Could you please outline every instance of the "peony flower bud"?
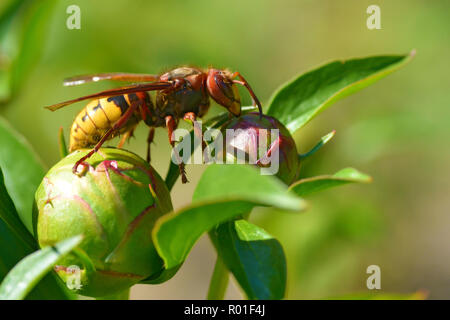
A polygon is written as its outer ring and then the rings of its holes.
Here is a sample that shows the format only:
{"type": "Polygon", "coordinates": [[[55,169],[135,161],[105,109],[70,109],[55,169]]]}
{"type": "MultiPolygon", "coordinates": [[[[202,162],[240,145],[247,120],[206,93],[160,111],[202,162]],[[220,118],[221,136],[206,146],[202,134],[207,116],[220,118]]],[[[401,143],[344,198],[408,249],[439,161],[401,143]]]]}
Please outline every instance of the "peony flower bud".
{"type": "Polygon", "coordinates": [[[232,158],[239,161],[245,160],[255,164],[260,167],[272,168],[276,176],[285,183],[289,185],[297,179],[299,172],[300,163],[295,143],[289,131],[275,118],[257,113],[249,113],[238,118],[234,118],[230,120],[222,126],[222,133],[225,140],[224,150],[228,162],[232,158]],[[239,151],[244,154],[246,159],[242,159],[239,155],[239,151]],[[277,131],[272,129],[279,129],[277,131]]]}
{"type": "Polygon", "coordinates": [[[159,272],[163,267],[163,261],[158,255],[152,241],[151,233],[155,222],[159,217],[172,210],[170,194],[164,182],[155,170],[146,162],[135,154],[121,149],[111,148],[102,148],[87,160],[84,170],[78,175],[71,173],[75,162],[90,150],[84,149],[75,151],[55,165],[45,176],[35,195],[34,227],[40,247],[48,246],[75,235],[84,234],[84,239],[78,252],[72,253],[58,263],[55,269],[68,286],[73,285],[74,270],[79,270],[80,286],[75,288],[79,294],[90,296],[101,296],[113,294],[127,289],[141,280],[159,272]]]}

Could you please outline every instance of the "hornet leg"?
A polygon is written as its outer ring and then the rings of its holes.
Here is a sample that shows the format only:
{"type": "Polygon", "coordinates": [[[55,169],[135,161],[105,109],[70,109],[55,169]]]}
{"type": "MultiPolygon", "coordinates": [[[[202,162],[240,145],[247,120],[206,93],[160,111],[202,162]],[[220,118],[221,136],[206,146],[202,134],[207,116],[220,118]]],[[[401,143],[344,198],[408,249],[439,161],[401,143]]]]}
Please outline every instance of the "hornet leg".
{"type": "Polygon", "coordinates": [[[253,100],[253,105],[258,107],[260,115],[262,115],[262,108],[261,104],[259,100],[256,96],[253,90],[249,84],[246,80],[239,72],[235,72],[234,74],[233,72],[232,78],[239,77],[241,81],[234,80],[233,82],[244,86],[245,87],[246,87],[253,100]]]}
{"type": "Polygon", "coordinates": [[[151,148],[151,143],[153,142],[155,129],[154,128],[150,128],[148,137],[147,138],[147,156],[146,161],[150,163],[151,159],[151,154],[150,150],[151,148]]]}
{"type": "Polygon", "coordinates": [[[128,141],[133,137],[134,137],[133,133],[135,128],[132,128],[132,129],[124,134],[119,142],[117,146],[117,148],[122,148],[126,141],[128,141]]]}
{"type": "MultiPolygon", "coordinates": [[[[206,147],[207,147],[206,143],[203,139],[203,134],[202,129],[195,125],[195,122],[197,117],[195,113],[191,112],[187,112],[186,114],[185,112],[183,119],[192,123],[195,136],[202,142],[202,154],[206,147]]],[[[205,159],[207,163],[210,160],[206,159],[205,159]]]]}
{"type": "Polygon", "coordinates": [[[134,112],[141,102],[137,101],[133,102],[127,110],[121,117],[113,126],[113,127],[108,130],[101,139],[94,147],[91,151],[76,162],[72,170],[75,175],[77,172],[78,166],[100,149],[104,142],[108,140],[113,133],[118,130],[125,125],[134,112]]]}
{"type": "MultiPolygon", "coordinates": [[[[173,149],[175,146],[175,142],[172,138],[172,134],[176,128],[176,122],[173,116],[170,115],[165,117],[166,125],[168,132],[169,141],[173,149]]],[[[174,151],[175,156],[177,157],[177,161],[179,162],[179,169],[182,180],[182,183],[187,183],[188,181],[186,176],[184,162],[183,164],[182,159],[179,159],[179,155],[174,151]]]]}

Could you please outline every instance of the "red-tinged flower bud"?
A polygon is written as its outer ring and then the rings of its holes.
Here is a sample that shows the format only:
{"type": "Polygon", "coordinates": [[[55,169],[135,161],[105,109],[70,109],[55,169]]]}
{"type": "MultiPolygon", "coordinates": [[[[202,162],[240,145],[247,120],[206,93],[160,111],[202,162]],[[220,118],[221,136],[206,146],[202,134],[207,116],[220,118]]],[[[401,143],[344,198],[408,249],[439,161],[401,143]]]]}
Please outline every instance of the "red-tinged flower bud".
{"type": "Polygon", "coordinates": [[[90,296],[101,296],[113,294],[127,289],[141,280],[159,272],[163,267],[163,261],[158,255],[152,241],[151,233],[156,219],[173,209],[169,192],[163,180],[149,164],[135,154],[124,150],[112,148],[103,148],[86,161],[85,169],[81,175],[72,174],[72,168],[76,161],[90,151],[85,149],[73,152],[54,166],[46,175],[35,194],[36,208],[34,215],[35,231],[40,247],[52,245],[62,240],[83,233],[84,238],[79,251],[71,254],[59,261],[55,269],[69,287],[69,280],[73,282],[74,270],[80,270],[80,286],[74,288],[80,294],[90,296]],[[85,263],[90,260],[94,264],[85,263]]]}
{"type": "Polygon", "coordinates": [[[287,128],[275,118],[257,113],[249,113],[238,118],[234,118],[230,120],[222,126],[223,139],[225,139],[225,149],[227,160],[237,161],[253,163],[262,168],[265,168],[265,174],[274,174],[281,180],[288,185],[295,181],[298,177],[300,164],[295,142],[287,128]]]}

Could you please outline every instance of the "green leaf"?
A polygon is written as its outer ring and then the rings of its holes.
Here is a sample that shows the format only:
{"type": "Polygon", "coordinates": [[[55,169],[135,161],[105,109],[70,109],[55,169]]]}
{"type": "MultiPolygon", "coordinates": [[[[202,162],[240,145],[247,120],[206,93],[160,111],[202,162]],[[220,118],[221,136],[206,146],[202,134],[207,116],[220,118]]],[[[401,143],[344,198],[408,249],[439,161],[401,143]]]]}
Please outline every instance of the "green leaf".
{"type": "Polygon", "coordinates": [[[318,143],[310,150],[307,152],[303,154],[300,154],[298,158],[303,159],[313,155],[314,154],[320,149],[328,142],[333,138],[336,132],[334,129],[333,131],[322,137],[318,143]]]}
{"type": "Polygon", "coordinates": [[[3,172],[6,188],[16,208],[20,218],[30,233],[33,234],[32,223],[32,210],[35,192],[45,173],[41,162],[28,143],[23,136],[18,133],[2,118],[0,118],[0,145],[2,149],[0,153],[0,166],[3,172]]]}
{"type": "MultiPolygon", "coordinates": [[[[18,216],[16,209],[5,187],[2,173],[0,169],[0,243],[5,245],[0,246],[0,282],[7,274],[22,258],[31,253],[37,248],[37,244],[18,216]]],[[[14,153],[19,155],[22,147],[26,151],[22,154],[26,157],[16,161],[20,168],[26,166],[27,158],[30,162],[30,167],[23,169],[23,175],[27,173],[26,169],[32,168],[34,160],[32,153],[28,150],[26,144],[19,140],[11,139],[9,127],[4,127],[4,122],[0,120],[0,139],[3,150],[0,154],[0,162],[6,158],[6,162],[10,167],[13,177],[21,173],[14,167],[14,153]],[[3,152],[12,152],[13,154],[10,158],[3,152]],[[3,128],[9,128],[5,132],[3,128]]],[[[61,282],[53,272],[46,275],[38,285],[33,289],[27,298],[36,299],[70,299],[74,297],[63,287],[61,282]]],[[[31,197],[31,201],[33,200],[34,190],[28,190],[31,197]]]]}
{"type": "Polygon", "coordinates": [[[204,172],[194,192],[193,199],[193,203],[212,201],[222,201],[226,200],[235,201],[236,199],[260,205],[274,206],[278,208],[295,211],[305,209],[306,205],[305,201],[287,192],[286,186],[275,177],[268,175],[261,175],[260,169],[256,167],[248,165],[232,164],[211,164],[204,172]]]}
{"type": "Polygon", "coordinates": [[[181,266],[181,264],[177,266],[170,269],[163,269],[158,273],[138,282],[141,284],[160,284],[169,280],[170,279],[177,273],[181,266]]]}
{"type": "Polygon", "coordinates": [[[58,133],[59,150],[61,159],[65,158],[69,153],[67,148],[65,139],[64,134],[63,127],[60,127],[58,133]]]}
{"type": "Polygon", "coordinates": [[[240,220],[230,221],[223,223],[210,232],[210,236],[216,248],[219,255],[245,292],[249,299],[283,299],[286,288],[286,259],[281,244],[263,229],[242,219],[240,220]]]}
{"type": "Polygon", "coordinates": [[[18,91],[19,85],[23,82],[24,78],[31,69],[40,55],[46,35],[47,28],[53,8],[56,2],[53,0],[20,0],[18,1],[12,1],[0,17],[0,103],[8,101],[14,93],[18,91]]]}
{"type": "MultiPolygon", "coordinates": [[[[20,239],[18,237],[1,218],[0,220],[0,243],[2,244],[0,247],[0,282],[2,281],[9,271],[25,256],[33,252],[33,250],[20,239]]],[[[63,284],[54,272],[53,272],[46,275],[34,289],[30,293],[26,299],[53,300],[58,300],[73,299],[74,297],[63,284]]]]}
{"type": "Polygon", "coordinates": [[[17,300],[24,299],[34,286],[51,270],[53,266],[58,260],[60,258],[67,254],[78,245],[79,245],[82,240],[82,236],[76,236],[60,242],[54,246],[44,248],[29,255],[20,261],[7,275],[0,286],[0,300],[17,300]]]}
{"type": "Polygon", "coordinates": [[[305,196],[317,192],[330,188],[350,183],[369,183],[373,180],[371,177],[353,168],[346,168],[339,171],[333,175],[325,175],[302,179],[290,186],[289,189],[295,193],[300,196],[305,196]]]}
{"type": "Polygon", "coordinates": [[[129,300],[130,294],[130,288],[127,289],[121,292],[105,296],[100,297],[96,297],[96,300],[129,300]]]}
{"type": "Polygon", "coordinates": [[[212,164],[206,169],[196,188],[191,205],[185,207],[177,211],[163,216],[156,223],[152,234],[156,249],[164,261],[167,270],[183,263],[193,245],[203,233],[208,231],[217,225],[250,210],[257,205],[273,206],[285,210],[300,211],[305,209],[306,205],[305,201],[288,192],[286,186],[275,177],[262,175],[257,168],[245,165],[224,165],[212,164]]]}
{"type": "Polygon", "coordinates": [[[7,192],[4,182],[3,173],[0,167],[0,219],[4,219],[3,220],[12,232],[14,232],[17,237],[23,241],[24,245],[26,245],[28,249],[33,250],[37,248],[37,244],[30,232],[26,228],[22,222],[19,218],[13,203],[7,192]]]}
{"type": "Polygon", "coordinates": [[[284,85],[273,95],[268,109],[267,114],[276,118],[284,124],[289,130],[292,133],[301,128],[317,115],[335,102],[349,95],[362,89],[402,67],[413,58],[415,50],[408,55],[378,56],[356,59],[345,61],[337,61],[327,64],[300,76],[284,85]]]}

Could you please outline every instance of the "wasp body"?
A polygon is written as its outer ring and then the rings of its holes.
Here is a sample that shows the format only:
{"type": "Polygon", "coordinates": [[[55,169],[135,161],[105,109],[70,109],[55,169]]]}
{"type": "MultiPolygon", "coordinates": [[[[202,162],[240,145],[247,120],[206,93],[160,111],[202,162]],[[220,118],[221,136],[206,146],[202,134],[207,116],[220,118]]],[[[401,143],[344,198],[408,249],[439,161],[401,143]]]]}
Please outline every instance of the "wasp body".
{"type": "MultiPolygon", "coordinates": [[[[100,140],[125,113],[128,109],[133,101],[141,100],[141,105],[151,105],[151,101],[147,93],[132,93],[118,96],[96,99],[88,103],[79,113],[76,117],[72,125],[70,133],[70,139],[69,152],[75,151],[75,150],[92,146],[98,143],[100,140]]],[[[132,131],[142,118],[140,109],[136,109],[130,118],[118,131],[111,134],[110,139],[119,134],[126,133],[132,131]]]]}
{"type": "MultiPolygon", "coordinates": [[[[76,85],[88,82],[103,80],[113,80],[143,82],[135,85],[113,89],[71,100],[47,107],[53,111],[75,102],[91,99],[85,108],[78,114],[73,123],[70,135],[70,152],[86,147],[94,146],[93,150],[79,160],[73,168],[76,174],[78,166],[82,163],[101,147],[104,142],[120,134],[124,134],[129,137],[138,123],[143,120],[150,129],[148,144],[147,158],[150,162],[150,145],[156,127],[167,127],[170,143],[173,147],[172,133],[176,128],[180,119],[192,122],[206,114],[209,109],[211,98],[235,116],[239,116],[241,111],[241,103],[236,84],[244,85],[251,95],[254,103],[262,113],[261,105],[247,82],[238,72],[232,73],[227,70],[209,69],[205,71],[197,68],[187,67],[180,67],[172,70],[159,76],[155,75],[119,73],[107,73],[75,77],[65,80],[64,85],[76,85]],[[147,91],[157,91],[154,104],[147,91]],[[232,80],[237,76],[241,80],[232,80]]],[[[180,170],[183,183],[187,181],[184,171],[184,164],[180,163],[180,170]]]]}

